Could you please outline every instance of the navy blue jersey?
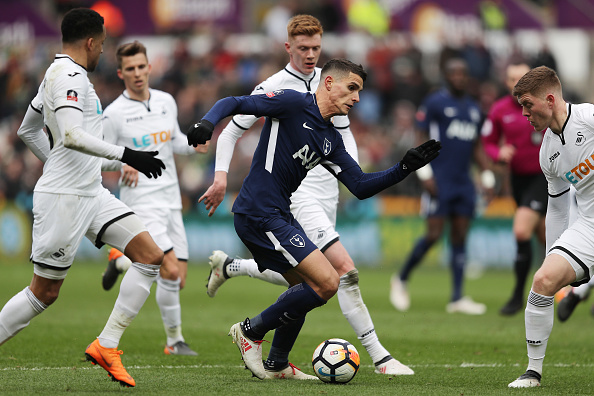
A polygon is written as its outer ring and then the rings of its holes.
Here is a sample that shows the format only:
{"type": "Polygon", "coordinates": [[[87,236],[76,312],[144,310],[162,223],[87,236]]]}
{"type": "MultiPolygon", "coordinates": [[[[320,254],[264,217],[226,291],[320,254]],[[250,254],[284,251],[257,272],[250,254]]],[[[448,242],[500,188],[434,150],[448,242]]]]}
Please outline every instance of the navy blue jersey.
{"type": "Polygon", "coordinates": [[[442,147],[440,154],[431,164],[436,182],[440,190],[472,183],[469,172],[475,143],[480,137],[481,114],[478,106],[474,100],[468,96],[459,98],[455,97],[446,88],[429,95],[417,112],[417,122],[420,129],[429,133],[430,138],[441,141],[442,147]]]}
{"type": "Polygon", "coordinates": [[[323,119],[317,106],[315,94],[298,92],[293,90],[278,90],[267,94],[225,98],[217,102],[204,118],[215,125],[226,116],[239,113],[266,117],[266,121],[261,133],[259,142],[254,154],[250,171],[233,206],[233,212],[258,216],[265,216],[277,213],[286,214],[290,213],[290,196],[295,191],[310,169],[318,165],[323,165],[344,184],[357,198],[364,199],[404,179],[409,174],[398,164],[385,171],[365,174],[346,151],[340,133],[334,128],[332,123],[323,119]]]}

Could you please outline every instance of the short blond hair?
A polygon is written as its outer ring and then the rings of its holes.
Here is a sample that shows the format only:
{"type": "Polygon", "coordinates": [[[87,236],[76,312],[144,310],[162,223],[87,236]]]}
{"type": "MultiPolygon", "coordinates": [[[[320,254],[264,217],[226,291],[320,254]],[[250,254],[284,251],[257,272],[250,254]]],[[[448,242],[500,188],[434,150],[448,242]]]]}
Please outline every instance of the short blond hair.
{"type": "Polygon", "coordinates": [[[313,36],[317,34],[323,35],[323,28],[319,20],[313,16],[304,14],[300,14],[292,17],[289,21],[287,27],[288,38],[290,39],[296,36],[300,35],[313,36]]]}
{"type": "Polygon", "coordinates": [[[527,72],[518,82],[514,87],[512,92],[512,96],[519,97],[526,94],[536,95],[540,95],[544,92],[551,91],[561,92],[561,83],[557,74],[553,69],[545,66],[539,66],[527,72]]]}

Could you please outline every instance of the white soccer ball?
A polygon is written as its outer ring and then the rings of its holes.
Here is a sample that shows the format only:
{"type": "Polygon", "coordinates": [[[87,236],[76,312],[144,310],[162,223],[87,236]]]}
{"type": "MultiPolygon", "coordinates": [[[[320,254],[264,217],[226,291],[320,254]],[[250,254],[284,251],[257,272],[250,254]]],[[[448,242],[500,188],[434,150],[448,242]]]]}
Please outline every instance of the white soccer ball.
{"type": "Polygon", "coordinates": [[[313,368],[315,373],[322,381],[330,383],[346,383],[353,379],[359,368],[360,362],[360,357],[355,347],[346,340],[337,338],[333,338],[324,341],[317,347],[313,354],[312,361],[313,368]]]}

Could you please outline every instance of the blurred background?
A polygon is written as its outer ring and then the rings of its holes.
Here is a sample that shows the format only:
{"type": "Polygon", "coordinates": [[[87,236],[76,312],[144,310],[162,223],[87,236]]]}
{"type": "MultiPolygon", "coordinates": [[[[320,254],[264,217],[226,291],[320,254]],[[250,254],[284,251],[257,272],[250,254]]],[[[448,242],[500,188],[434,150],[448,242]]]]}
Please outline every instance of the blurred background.
{"type": "MultiPolygon", "coordinates": [[[[60,52],[60,22],[64,13],[75,7],[92,7],[105,18],[108,35],[99,67],[89,76],[105,108],[124,90],[116,74],[115,48],[121,43],[138,39],[146,45],[152,69],[151,87],[171,93],[177,101],[182,132],[202,117],[217,100],[225,96],[249,94],[256,85],[289,63],[284,47],[287,19],[300,12],[318,17],[325,28],[320,66],[332,57],[345,57],[364,66],[369,74],[360,102],[350,114],[351,128],[358,143],[360,163],[365,171],[383,170],[400,160],[408,148],[415,144],[414,115],[424,96],[442,85],[440,65],[452,55],[467,59],[471,78],[470,93],[478,101],[485,116],[493,102],[504,94],[503,73],[510,59],[519,56],[529,60],[532,66],[545,65],[556,69],[564,85],[566,99],[573,102],[594,101],[591,63],[594,20],[594,0],[278,0],[98,0],[0,0],[0,258],[4,264],[28,257],[30,248],[32,192],[43,165],[15,135],[25,112],[55,54],[60,52]]],[[[424,221],[418,216],[420,185],[414,176],[369,200],[358,201],[347,191],[342,192],[338,224],[342,240],[357,264],[398,265],[424,229],[424,221]]],[[[234,232],[230,208],[249,167],[262,124],[257,124],[241,138],[235,152],[229,175],[228,195],[213,218],[207,218],[205,208],[196,202],[212,182],[216,139],[226,122],[219,123],[208,155],[177,158],[191,260],[203,262],[213,249],[224,249],[231,255],[248,255],[234,232]]],[[[486,267],[511,267],[515,256],[515,242],[510,228],[514,207],[504,169],[498,173],[498,196],[489,203],[479,200],[478,215],[468,239],[469,273],[479,273],[486,267]]],[[[106,255],[85,241],[78,254],[82,259],[99,259],[106,255]]],[[[118,173],[104,173],[104,185],[117,195],[118,173]]],[[[446,245],[430,254],[436,263],[447,261],[446,245]]]]}

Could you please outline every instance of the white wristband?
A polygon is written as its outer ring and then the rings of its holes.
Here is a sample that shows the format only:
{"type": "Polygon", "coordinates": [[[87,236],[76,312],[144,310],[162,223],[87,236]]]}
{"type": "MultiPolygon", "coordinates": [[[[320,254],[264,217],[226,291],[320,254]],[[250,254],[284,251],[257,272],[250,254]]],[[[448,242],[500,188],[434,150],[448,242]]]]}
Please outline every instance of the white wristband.
{"type": "Polygon", "coordinates": [[[432,168],[430,164],[428,164],[416,170],[416,174],[419,179],[419,180],[424,181],[428,180],[432,178],[433,178],[433,173],[432,168]]]}
{"type": "Polygon", "coordinates": [[[487,169],[486,169],[481,172],[481,183],[483,187],[487,189],[491,189],[495,187],[496,183],[496,179],[494,174],[491,170],[487,169]]]}

